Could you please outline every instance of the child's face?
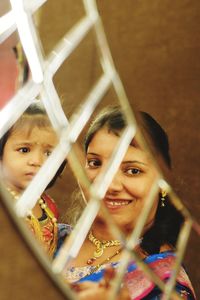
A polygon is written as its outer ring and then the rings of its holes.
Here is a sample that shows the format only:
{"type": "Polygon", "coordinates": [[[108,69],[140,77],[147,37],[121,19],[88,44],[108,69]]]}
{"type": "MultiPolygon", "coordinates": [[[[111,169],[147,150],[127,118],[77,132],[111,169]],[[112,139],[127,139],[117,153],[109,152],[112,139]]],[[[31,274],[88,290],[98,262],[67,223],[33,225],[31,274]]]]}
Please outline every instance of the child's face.
{"type": "Polygon", "coordinates": [[[5,145],[2,160],[2,168],[1,172],[5,181],[5,184],[13,190],[20,192],[25,189],[36,174],[44,162],[48,157],[51,153],[53,149],[56,145],[58,141],[56,134],[50,127],[46,127],[42,128],[34,127],[29,133],[27,130],[19,129],[12,132],[7,141],[5,145]]]}

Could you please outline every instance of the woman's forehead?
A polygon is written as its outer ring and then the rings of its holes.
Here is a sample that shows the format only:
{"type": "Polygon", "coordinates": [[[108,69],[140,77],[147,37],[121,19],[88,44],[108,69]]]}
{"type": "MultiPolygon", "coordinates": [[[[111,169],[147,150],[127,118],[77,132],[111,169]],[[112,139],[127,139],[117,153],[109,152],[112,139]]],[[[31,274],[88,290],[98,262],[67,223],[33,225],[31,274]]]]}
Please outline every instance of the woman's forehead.
{"type": "MultiPolygon", "coordinates": [[[[87,153],[91,153],[96,152],[105,156],[110,156],[119,142],[120,138],[121,137],[117,135],[113,132],[105,128],[103,128],[97,132],[94,136],[89,145],[87,153]]],[[[136,155],[138,155],[145,160],[149,158],[148,151],[143,150],[139,145],[139,144],[135,138],[134,138],[128,148],[125,157],[130,157],[136,155]]]]}
{"type": "MultiPolygon", "coordinates": [[[[94,135],[90,142],[90,145],[94,139],[96,143],[97,142],[106,139],[110,139],[111,135],[116,141],[116,143],[118,143],[121,136],[122,136],[123,130],[117,131],[118,130],[113,130],[107,127],[103,127],[97,131],[94,135]]],[[[142,151],[142,148],[139,141],[139,133],[136,133],[133,137],[132,142],[131,140],[130,146],[137,148],[140,148],[142,151]]]]}

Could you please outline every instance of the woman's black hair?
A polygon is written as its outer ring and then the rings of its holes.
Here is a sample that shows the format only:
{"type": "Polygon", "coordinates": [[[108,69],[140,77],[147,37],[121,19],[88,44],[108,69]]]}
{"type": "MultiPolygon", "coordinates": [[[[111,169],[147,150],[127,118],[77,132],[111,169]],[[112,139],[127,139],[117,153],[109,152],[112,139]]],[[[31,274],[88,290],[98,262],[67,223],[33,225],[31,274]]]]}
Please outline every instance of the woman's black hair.
{"type": "MultiPolygon", "coordinates": [[[[42,105],[38,102],[38,103],[31,104],[25,111],[16,123],[4,134],[0,140],[0,160],[2,160],[5,145],[9,137],[13,131],[20,123],[24,117],[29,117],[31,122],[33,123],[33,126],[43,127],[47,126],[51,126],[50,121],[48,120],[46,112],[42,105]],[[37,119],[33,117],[38,117],[38,119],[37,119]]],[[[55,175],[51,181],[49,183],[46,188],[47,189],[51,188],[53,186],[57,179],[61,174],[64,169],[66,164],[66,160],[64,160],[58,169],[55,175]]],[[[31,127],[30,131],[33,128],[31,127]]]]}
{"type": "MultiPolygon", "coordinates": [[[[155,217],[154,223],[151,228],[146,231],[144,235],[142,240],[141,247],[145,252],[151,254],[160,252],[160,246],[167,244],[175,247],[177,239],[181,226],[183,222],[183,217],[179,211],[174,207],[166,196],[165,206],[163,208],[161,205],[161,196],[160,198],[157,210],[155,217]]],[[[87,152],[88,147],[94,136],[101,128],[105,127],[110,131],[118,135],[120,131],[124,129],[127,123],[124,115],[121,108],[118,106],[111,106],[107,107],[100,112],[91,124],[89,129],[86,135],[84,143],[85,152],[87,152]]],[[[154,148],[161,156],[165,162],[169,169],[171,167],[171,160],[169,152],[169,146],[168,137],[166,133],[156,120],[152,116],[145,112],[138,112],[141,120],[140,125],[142,131],[147,135],[151,142],[154,148]]]]}

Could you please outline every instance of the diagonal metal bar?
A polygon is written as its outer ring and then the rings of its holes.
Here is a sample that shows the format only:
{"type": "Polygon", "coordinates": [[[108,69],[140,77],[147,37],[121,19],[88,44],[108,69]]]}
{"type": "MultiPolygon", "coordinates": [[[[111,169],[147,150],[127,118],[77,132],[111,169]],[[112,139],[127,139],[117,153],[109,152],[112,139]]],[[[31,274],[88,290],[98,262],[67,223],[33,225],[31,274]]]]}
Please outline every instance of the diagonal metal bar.
{"type": "Polygon", "coordinates": [[[78,109],[73,115],[70,121],[70,124],[66,131],[66,133],[69,137],[72,142],[75,142],[94,111],[96,107],[99,103],[101,99],[108,89],[111,83],[111,78],[109,78],[105,73],[94,86],[91,90],[87,97],[84,101],[82,105],[80,105],[78,109]]]}
{"type": "Polygon", "coordinates": [[[11,99],[9,101],[3,108],[0,112],[0,118],[1,122],[0,131],[0,137],[2,137],[8,130],[17,120],[30,104],[34,101],[40,90],[40,85],[36,85],[31,79],[24,87],[19,90],[15,96],[11,99]]]}
{"type": "Polygon", "coordinates": [[[87,17],[84,17],[66,34],[58,44],[51,52],[46,62],[45,71],[49,73],[53,76],[64,61],[73,51],[79,44],[88,32],[92,27],[97,18],[93,20],[87,17]]]}
{"type": "Polygon", "coordinates": [[[41,51],[37,37],[36,30],[29,12],[27,13],[25,10],[23,0],[10,0],[11,5],[18,31],[22,45],[28,61],[31,70],[33,81],[37,83],[41,83],[43,80],[43,69],[42,65],[43,59],[41,51]]]}
{"type": "Polygon", "coordinates": [[[0,18],[0,44],[4,42],[16,29],[16,27],[14,19],[13,13],[14,12],[10,11],[1,17],[0,18]]]}
{"type": "Polygon", "coordinates": [[[133,128],[128,127],[125,131],[116,147],[116,152],[112,156],[104,173],[99,176],[103,180],[97,178],[101,183],[101,185],[93,183],[90,188],[91,194],[90,192],[91,197],[88,204],[70,236],[68,240],[63,245],[53,263],[52,267],[54,272],[58,273],[62,271],[67,263],[73,258],[76,257],[83,243],[94,220],[99,210],[101,201],[115,173],[118,168],[121,161],[123,157],[123,152],[125,153],[128,146],[133,136],[133,128]]]}
{"type": "Polygon", "coordinates": [[[43,89],[41,89],[41,98],[49,117],[51,121],[53,127],[58,134],[58,135],[67,127],[69,123],[67,118],[63,110],[59,96],[53,83],[52,78],[50,74],[46,73],[44,79],[43,85],[43,89]]]}
{"type": "Polygon", "coordinates": [[[46,2],[48,1],[46,0],[24,0],[24,5],[25,11],[29,11],[32,14],[36,11],[46,2]]]}
{"type": "MultiPolygon", "coordinates": [[[[94,28],[96,36],[97,44],[99,48],[101,55],[101,59],[100,61],[103,69],[105,73],[110,74],[110,73],[115,75],[116,76],[112,76],[112,82],[120,103],[126,115],[128,122],[132,123],[136,123],[135,120],[132,110],[124,89],[123,85],[119,76],[117,73],[108,44],[101,18],[99,17],[95,23],[94,28]]],[[[92,20],[97,13],[98,15],[98,12],[97,5],[95,0],[83,0],[87,14],[92,20]]]]}
{"type": "Polygon", "coordinates": [[[163,300],[170,300],[172,292],[176,283],[176,279],[180,270],[181,265],[184,255],[186,247],[189,237],[192,226],[192,221],[193,220],[190,219],[186,220],[180,233],[179,232],[179,237],[178,239],[176,249],[177,247],[176,257],[176,261],[173,268],[173,272],[171,277],[166,286],[165,287],[165,291],[164,295],[163,300]]]}
{"type": "Polygon", "coordinates": [[[12,196],[10,194],[0,180],[0,194],[2,195],[2,199],[5,206],[14,221],[22,236],[26,241],[31,248],[31,249],[49,276],[55,283],[62,292],[66,297],[66,299],[76,300],[77,298],[75,294],[66,283],[62,280],[61,276],[52,273],[52,266],[51,262],[44,252],[43,251],[43,250],[36,240],[37,239],[34,239],[32,234],[30,234],[30,230],[26,224],[25,224],[24,220],[20,218],[16,218],[16,214],[14,209],[12,196]]]}
{"type": "MultiPolygon", "coordinates": [[[[35,205],[40,196],[43,192],[45,188],[52,179],[56,173],[58,169],[58,168],[64,160],[68,154],[71,148],[71,144],[69,142],[67,143],[62,143],[60,142],[42,166],[38,172],[24,192],[19,199],[16,204],[16,211],[19,217],[25,217],[29,212],[35,205]],[[34,187],[37,186],[37,189],[34,187]]],[[[61,138],[62,140],[62,135],[61,138]]]]}

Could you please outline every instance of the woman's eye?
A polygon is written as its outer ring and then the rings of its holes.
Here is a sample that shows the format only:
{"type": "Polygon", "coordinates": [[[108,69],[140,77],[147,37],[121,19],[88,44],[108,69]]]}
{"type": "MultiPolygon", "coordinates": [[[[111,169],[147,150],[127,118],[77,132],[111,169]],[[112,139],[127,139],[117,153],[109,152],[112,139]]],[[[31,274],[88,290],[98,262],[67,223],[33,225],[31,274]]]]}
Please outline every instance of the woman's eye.
{"type": "Polygon", "coordinates": [[[22,148],[18,149],[18,152],[25,153],[31,152],[29,151],[31,150],[27,147],[20,147],[22,148]]]}
{"type": "Polygon", "coordinates": [[[126,173],[129,175],[137,175],[141,173],[141,170],[137,168],[130,168],[126,170],[126,173]]]}
{"type": "Polygon", "coordinates": [[[89,159],[91,160],[87,160],[87,166],[92,168],[96,168],[100,166],[101,166],[101,161],[100,161],[97,159],[89,159]]]}

